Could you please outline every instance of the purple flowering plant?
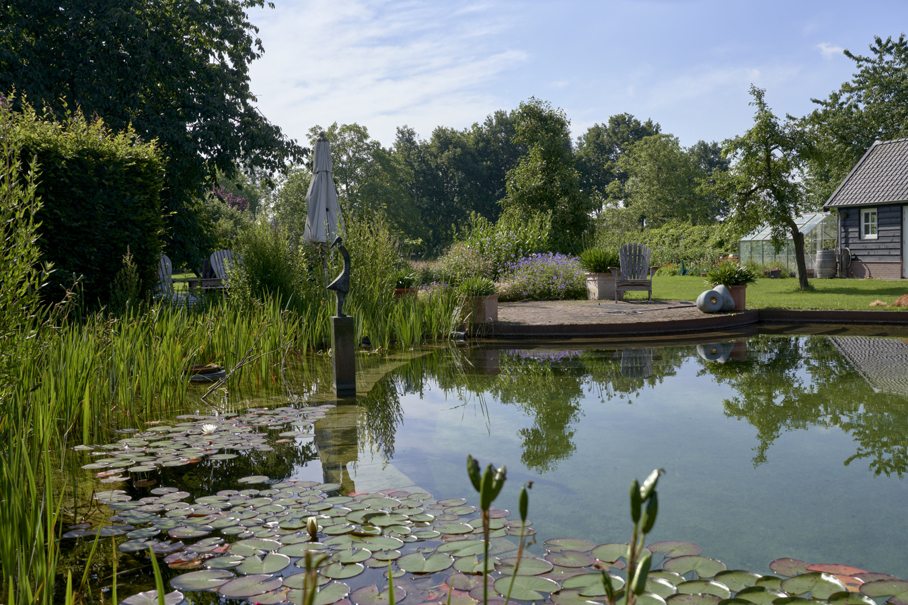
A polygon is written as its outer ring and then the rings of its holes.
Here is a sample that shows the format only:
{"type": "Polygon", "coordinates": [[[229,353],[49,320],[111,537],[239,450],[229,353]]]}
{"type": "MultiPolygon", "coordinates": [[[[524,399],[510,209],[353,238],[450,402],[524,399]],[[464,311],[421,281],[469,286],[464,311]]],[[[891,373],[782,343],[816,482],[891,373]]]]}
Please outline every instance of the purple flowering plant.
{"type": "Polygon", "coordinates": [[[498,285],[499,301],[548,300],[581,299],[586,297],[585,275],[578,258],[558,253],[541,253],[528,256],[507,264],[505,272],[498,285]]]}

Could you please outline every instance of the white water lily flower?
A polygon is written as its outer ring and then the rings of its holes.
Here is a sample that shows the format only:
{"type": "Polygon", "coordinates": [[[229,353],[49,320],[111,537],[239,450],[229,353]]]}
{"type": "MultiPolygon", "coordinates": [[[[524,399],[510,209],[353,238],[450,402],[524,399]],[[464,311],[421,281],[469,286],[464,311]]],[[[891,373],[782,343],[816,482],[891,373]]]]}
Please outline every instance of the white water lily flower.
{"type": "Polygon", "coordinates": [[[203,435],[209,435],[214,433],[217,429],[217,425],[213,424],[203,424],[201,427],[201,431],[203,435]]]}

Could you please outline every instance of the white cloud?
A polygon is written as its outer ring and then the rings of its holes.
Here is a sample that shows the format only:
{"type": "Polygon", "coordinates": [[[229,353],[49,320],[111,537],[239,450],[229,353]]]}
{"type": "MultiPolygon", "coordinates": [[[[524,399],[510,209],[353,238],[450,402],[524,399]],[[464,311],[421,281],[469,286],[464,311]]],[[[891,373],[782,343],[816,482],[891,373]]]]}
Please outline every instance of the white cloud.
{"type": "Polygon", "coordinates": [[[250,67],[261,111],[293,137],[301,140],[310,126],[357,122],[370,128],[371,135],[387,146],[392,143],[396,127],[407,123],[425,138],[437,124],[465,127],[498,108],[498,99],[487,92],[504,72],[529,60],[527,52],[505,46],[502,31],[515,24],[488,14],[483,5],[474,4],[456,11],[439,4],[401,1],[367,2],[360,0],[338,0],[332,3],[308,2],[276,10],[260,11],[251,18],[259,25],[266,51],[264,57],[250,67]]]}
{"type": "Polygon", "coordinates": [[[836,56],[841,55],[845,48],[836,45],[824,42],[816,46],[820,51],[823,57],[828,60],[836,56]]]}

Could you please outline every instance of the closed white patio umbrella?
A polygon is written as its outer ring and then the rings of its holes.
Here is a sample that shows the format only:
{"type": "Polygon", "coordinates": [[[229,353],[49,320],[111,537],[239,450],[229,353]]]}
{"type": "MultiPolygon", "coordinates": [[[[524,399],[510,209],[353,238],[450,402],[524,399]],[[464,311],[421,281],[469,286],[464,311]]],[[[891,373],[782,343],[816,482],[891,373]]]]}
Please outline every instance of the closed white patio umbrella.
{"type": "Polygon", "coordinates": [[[307,218],[304,236],[308,241],[315,243],[331,243],[339,234],[339,229],[343,227],[338,198],[333,179],[330,146],[323,131],[316,142],[313,163],[313,176],[306,195],[307,205],[307,218]]]}

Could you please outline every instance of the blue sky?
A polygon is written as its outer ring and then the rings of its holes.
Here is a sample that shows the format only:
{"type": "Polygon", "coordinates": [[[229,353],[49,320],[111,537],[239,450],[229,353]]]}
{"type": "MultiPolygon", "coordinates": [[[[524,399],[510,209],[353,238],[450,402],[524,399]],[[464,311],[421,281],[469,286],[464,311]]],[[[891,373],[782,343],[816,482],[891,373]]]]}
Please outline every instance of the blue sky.
{"type": "Polygon", "coordinates": [[[640,119],[651,118],[688,147],[701,139],[719,141],[742,133],[753,123],[748,90],[752,83],[767,90],[767,99],[776,115],[804,115],[813,108],[810,98],[823,98],[851,78],[856,64],[841,53],[842,49],[867,55],[874,36],[897,38],[908,26],[907,0],[850,1],[828,0],[688,0],[516,1],[461,2],[402,0],[275,0],[276,9],[253,10],[249,18],[259,27],[266,54],[251,65],[252,88],[263,114],[302,143],[310,126],[355,122],[367,127],[373,138],[390,147],[397,126],[408,125],[426,140],[437,125],[464,129],[498,109],[513,110],[522,101],[534,96],[566,111],[575,140],[593,124],[607,122],[609,115],[628,112],[640,119]]]}

